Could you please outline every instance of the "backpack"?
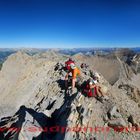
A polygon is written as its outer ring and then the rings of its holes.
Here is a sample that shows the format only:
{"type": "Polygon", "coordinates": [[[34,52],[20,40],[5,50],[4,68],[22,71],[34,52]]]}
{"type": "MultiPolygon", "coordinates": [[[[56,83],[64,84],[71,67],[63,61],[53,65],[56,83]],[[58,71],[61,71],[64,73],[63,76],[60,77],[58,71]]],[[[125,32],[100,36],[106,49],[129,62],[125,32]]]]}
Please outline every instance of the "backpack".
{"type": "Polygon", "coordinates": [[[69,60],[65,62],[65,66],[67,70],[70,70],[70,64],[73,64],[71,63],[75,64],[76,63],[72,60],[69,60]]]}

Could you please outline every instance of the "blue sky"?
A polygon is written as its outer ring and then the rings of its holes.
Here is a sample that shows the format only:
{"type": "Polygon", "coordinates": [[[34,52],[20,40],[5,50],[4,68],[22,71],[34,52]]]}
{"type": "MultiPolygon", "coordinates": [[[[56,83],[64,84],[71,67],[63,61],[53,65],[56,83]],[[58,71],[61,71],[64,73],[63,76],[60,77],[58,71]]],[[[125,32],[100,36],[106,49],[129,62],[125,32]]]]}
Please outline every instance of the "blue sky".
{"type": "Polygon", "coordinates": [[[0,47],[15,47],[36,47],[34,48],[42,47],[40,48],[49,47],[65,48],[84,47],[140,47],[140,0],[0,0],[0,47]]]}

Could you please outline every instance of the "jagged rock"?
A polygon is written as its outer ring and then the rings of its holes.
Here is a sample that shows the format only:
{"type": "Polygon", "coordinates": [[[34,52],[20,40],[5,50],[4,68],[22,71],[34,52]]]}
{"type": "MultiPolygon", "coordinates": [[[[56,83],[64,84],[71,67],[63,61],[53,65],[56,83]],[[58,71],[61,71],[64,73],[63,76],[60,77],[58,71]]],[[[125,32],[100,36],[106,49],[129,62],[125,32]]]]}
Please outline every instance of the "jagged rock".
{"type": "Polygon", "coordinates": [[[93,111],[92,108],[89,108],[87,114],[88,118],[89,117],[91,116],[93,111]]]}
{"type": "Polygon", "coordinates": [[[100,84],[101,89],[100,89],[102,93],[107,94],[108,89],[107,86],[106,86],[102,84],[100,84]]]}
{"type": "Polygon", "coordinates": [[[82,124],[83,126],[87,126],[88,122],[89,122],[89,118],[86,116],[82,116],[83,120],[82,118],[82,124]]]}
{"type": "Polygon", "coordinates": [[[133,57],[129,58],[127,62],[131,67],[132,69],[136,74],[140,72],[140,55],[138,54],[134,55],[133,57]]]}
{"type": "Polygon", "coordinates": [[[46,116],[51,117],[51,112],[48,110],[46,110],[43,112],[46,116]]]}
{"type": "Polygon", "coordinates": [[[128,118],[128,122],[129,122],[134,126],[136,123],[136,121],[135,121],[133,116],[131,114],[128,118]]]}
{"type": "Polygon", "coordinates": [[[55,71],[59,70],[59,71],[63,69],[64,66],[62,65],[64,64],[58,63],[55,65],[55,70],[54,68],[55,71]]]}
{"type": "Polygon", "coordinates": [[[73,92],[73,94],[77,93],[78,92],[77,88],[74,88],[72,92],[73,92]]]}
{"type": "Polygon", "coordinates": [[[137,129],[139,132],[139,128],[140,124],[136,121],[136,117],[135,119],[131,114],[128,118],[128,122],[132,124],[132,126],[136,127],[136,131],[137,129]]]}
{"type": "Polygon", "coordinates": [[[131,84],[121,84],[120,86],[119,84],[119,88],[125,90],[127,95],[135,101],[139,103],[140,103],[140,90],[135,86],[131,84]]]}
{"type": "Polygon", "coordinates": [[[62,70],[61,73],[62,76],[65,77],[67,73],[65,72],[67,71],[62,70]]]}
{"type": "Polygon", "coordinates": [[[104,122],[108,122],[109,118],[108,118],[107,114],[103,116],[103,118],[104,122]]]}
{"type": "Polygon", "coordinates": [[[82,103],[83,96],[79,91],[76,97],[76,100],[75,100],[77,104],[79,104],[78,106],[80,106],[80,104],[79,103],[82,103]]]}
{"type": "Polygon", "coordinates": [[[108,115],[110,119],[115,117],[116,118],[121,118],[122,117],[120,113],[118,111],[117,106],[113,106],[108,112],[108,115]]]}
{"type": "Polygon", "coordinates": [[[108,125],[111,127],[117,127],[115,128],[120,127],[126,127],[127,125],[123,118],[116,118],[118,119],[110,120],[108,123],[108,125]]]}
{"type": "Polygon", "coordinates": [[[21,140],[25,140],[25,138],[32,139],[34,138],[32,137],[36,137],[42,132],[38,131],[40,129],[38,128],[42,128],[37,124],[35,124],[35,125],[30,122],[31,121],[28,121],[24,123],[22,128],[21,129],[20,133],[19,134],[19,139],[21,140]]]}

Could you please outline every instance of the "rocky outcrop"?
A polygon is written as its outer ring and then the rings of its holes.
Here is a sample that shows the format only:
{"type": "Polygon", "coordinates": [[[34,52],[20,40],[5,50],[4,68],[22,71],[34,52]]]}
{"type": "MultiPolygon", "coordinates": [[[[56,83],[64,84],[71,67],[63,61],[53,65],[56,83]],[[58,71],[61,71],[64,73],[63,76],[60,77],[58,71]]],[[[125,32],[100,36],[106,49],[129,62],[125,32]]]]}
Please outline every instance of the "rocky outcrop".
{"type": "Polygon", "coordinates": [[[127,92],[125,93],[132,99],[136,102],[140,104],[140,91],[136,86],[129,84],[122,84],[121,86],[120,84],[118,88],[122,89],[127,92]]]}
{"type": "MultiPolygon", "coordinates": [[[[106,134],[106,139],[110,140],[114,138],[115,139],[121,139],[125,140],[138,139],[140,135],[136,133],[130,133],[116,132],[115,128],[122,127],[135,126],[137,132],[140,120],[138,116],[140,116],[140,109],[137,102],[132,98],[134,93],[136,87],[126,87],[123,82],[119,87],[115,85],[113,86],[105,79],[101,72],[99,72],[101,78],[99,82],[108,88],[107,93],[109,97],[109,100],[102,102],[93,97],[89,98],[82,94],[80,90],[74,90],[74,93],[72,95],[70,88],[66,91],[64,87],[64,80],[65,72],[63,68],[64,62],[68,56],[60,55],[51,51],[50,53],[40,54],[30,56],[23,52],[19,52],[8,57],[0,73],[0,96],[1,94],[0,103],[1,110],[0,119],[0,138],[4,140],[6,139],[15,140],[19,139],[20,140],[46,140],[52,140],[91,139],[104,139],[106,134]]],[[[83,80],[85,81],[91,76],[91,72],[93,66],[89,63],[89,67],[86,73],[82,71],[83,80]]],[[[78,67],[83,61],[79,56],[77,62],[78,67]]],[[[93,60],[93,58],[88,58],[86,55],[84,62],[90,62],[89,59],[93,60]]],[[[101,58],[100,62],[104,60],[101,58]]],[[[113,65],[114,61],[110,64],[113,65]]],[[[106,59],[106,63],[108,62],[106,59]]]]}
{"type": "Polygon", "coordinates": [[[122,117],[122,116],[119,112],[116,106],[113,106],[108,112],[108,116],[110,120],[109,119],[108,125],[114,128],[119,127],[126,127],[127,125],[125,121],[122,117]]]}

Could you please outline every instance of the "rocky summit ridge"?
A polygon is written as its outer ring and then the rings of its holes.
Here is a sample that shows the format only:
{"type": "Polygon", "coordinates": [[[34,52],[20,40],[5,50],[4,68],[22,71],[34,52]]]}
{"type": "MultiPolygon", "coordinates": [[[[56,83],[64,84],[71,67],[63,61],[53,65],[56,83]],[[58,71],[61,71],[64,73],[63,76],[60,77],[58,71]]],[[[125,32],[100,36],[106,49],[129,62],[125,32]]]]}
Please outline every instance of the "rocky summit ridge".
{"type": "Polygon", "coordinates": [[[87,56],[79,54],[72,56],[79,68],[81,63],[87,63],[89,66],[87,70],[82,70],[83,81],[86,81],[90,76],[90,71],[97,71],[101,76],[100,82],[107,87],[109,99],[108,101],[101,102],[93,97],[89,98],[84,96],[79,90],[75,90],[74,94],[71,94],[69,90],[65,93],[64,82],[65,71],[63,69],[64,63],[69,56],[60,54],[57,52],[50,51],[46,53],[42,53],[31,56],[23,52],[19,51],[17,53],[10,55],[4,63],[0,74],[0,140],[87,140],[93,139],[96,140],[104,139],[111,140],[140,140],[140,83],[139,85],[140,74],[136,71],[134,71],[135,65],[135,58],[139,62],[138,56],[133,56],[132,63],[128,63],[121,57],[117,56],[112,58],[97,56],[87,56]]]}

